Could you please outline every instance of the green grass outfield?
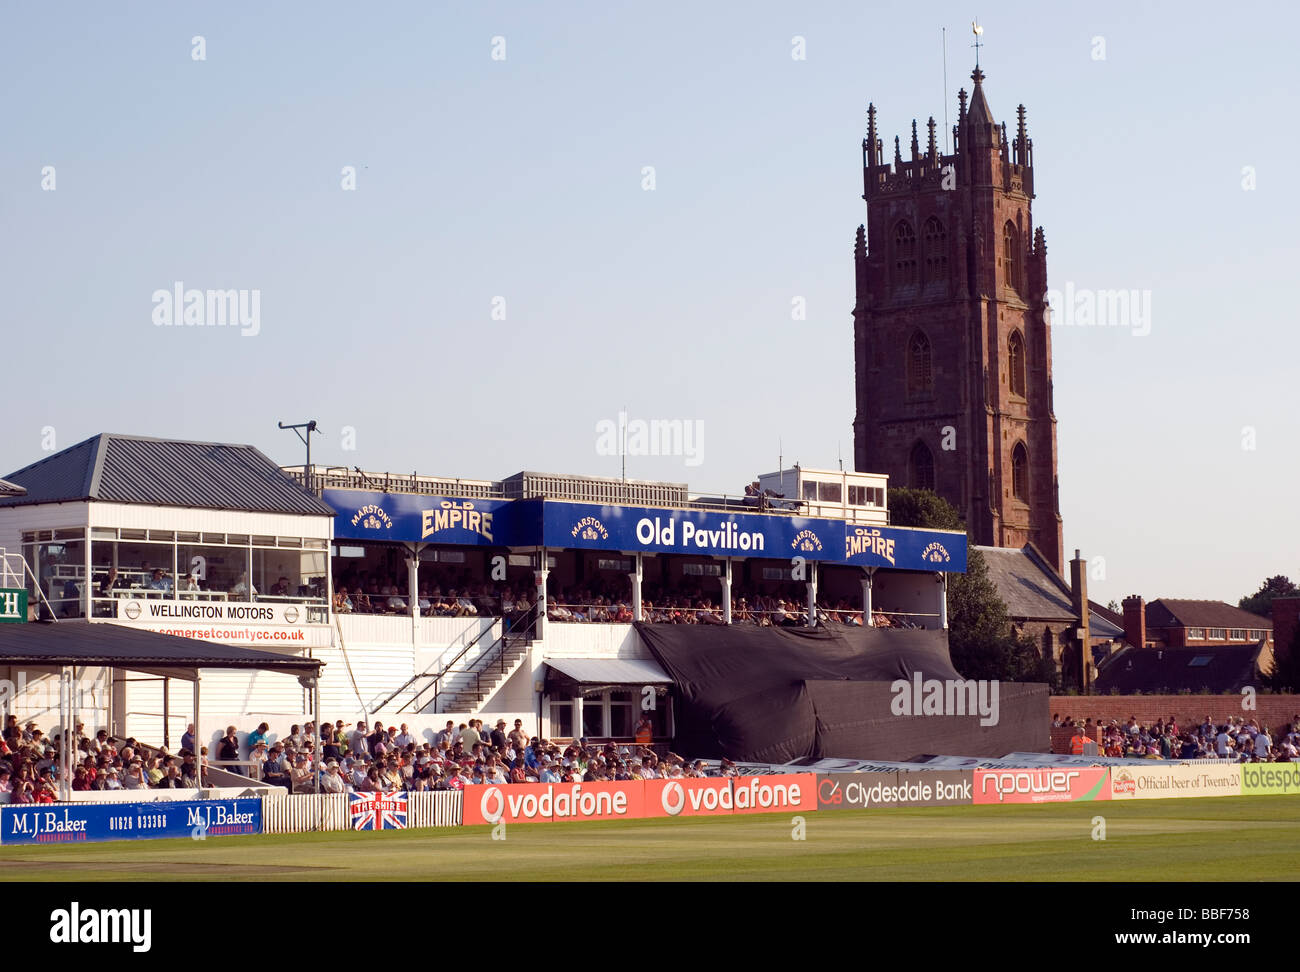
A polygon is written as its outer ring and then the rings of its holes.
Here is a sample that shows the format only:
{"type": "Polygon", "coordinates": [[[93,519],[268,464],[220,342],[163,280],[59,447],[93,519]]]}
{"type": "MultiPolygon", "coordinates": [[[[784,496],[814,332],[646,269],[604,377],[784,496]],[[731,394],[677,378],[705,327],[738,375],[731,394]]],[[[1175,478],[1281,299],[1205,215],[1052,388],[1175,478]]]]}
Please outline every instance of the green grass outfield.
{"type": "Polygon", "coordinates": [[[791,814],[508,825],[504,840],[493,840],[491,827],[424,830],[128,841],[85,845],[0,848],[0,881],[168,881],[600,880],[1131,881],[1296,880],[1300,875],[1300,798],[1249,797],[1077,803],[1039,806],[965,807],[807,813],[805,841],[793,840],[791,814]],[[1093,840],[1094,816],[1105,817],[1106,840],[1093,840]]]}

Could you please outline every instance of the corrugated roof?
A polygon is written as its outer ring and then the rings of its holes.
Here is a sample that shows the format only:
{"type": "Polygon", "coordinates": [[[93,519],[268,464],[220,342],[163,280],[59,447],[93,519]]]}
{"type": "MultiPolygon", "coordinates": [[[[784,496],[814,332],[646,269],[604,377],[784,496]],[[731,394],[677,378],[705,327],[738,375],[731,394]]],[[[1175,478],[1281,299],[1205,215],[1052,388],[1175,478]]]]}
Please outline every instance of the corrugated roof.
{"type": "Polygon", "coordinates": [[[1254,614],[1221,601],[1161,598],[1146,605],[1146,623],[1148,628],[1183,627],[1187,626],[1225,628],[1272,629],[1272,619],[1254,614]]]}
{"type": "Polygon", "coordinates": [[[252,446],[101,434],[15,472],[6,477],[28,491],[22,496],[0,497],[0,507],[93,499],[107,502],[331,516],[336,511],[286,475],[269,458],[252,446]]]}
{"type": "Polygon", "coordinates": [[[0,497],[11,496],[19,496],[26,492],[25,488],[16,484],[0,479],[0,497]]]}
{"type": "Polygon", "coordinates": [[[1170,694],[1181,691],[1221,693],[1238,692],[1243,686],[1258,683],[1258,657],[1262,649],[1262,643],[1247,645],[1217,646],[1212,647],[1142,648],[1127,646],[1115,654],[1098,672],[1095,692],[1102,695],[1114,689],[1121,693],[1136,691],[1170,694]]]}
{"type": "Polygon", "coordinates": [[[107,665],[121,668],[178,669],[207,668],[276,670],[296,674],[316,674],[324,663],[318,660],[163,634],[107,622],[59,621],[0,625],[0,665],[107,665]]]}
{"type": "Polygon", "coordinates": [[[628,659],[546,658],[546,664],[579,683],[610,684],[672,684],[672,679],[657,662],[650,660],[628,659]]]}

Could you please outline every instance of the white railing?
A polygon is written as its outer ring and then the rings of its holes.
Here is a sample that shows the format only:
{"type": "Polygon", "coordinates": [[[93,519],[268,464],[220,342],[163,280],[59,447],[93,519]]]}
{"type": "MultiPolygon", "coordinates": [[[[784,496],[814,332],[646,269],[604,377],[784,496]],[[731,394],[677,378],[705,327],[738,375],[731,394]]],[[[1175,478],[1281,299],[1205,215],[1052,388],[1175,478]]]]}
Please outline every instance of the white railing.
{"type": "MultiPolygon", "coordinates": [[[[350,830],[348,794],[269,795],[263,799],[263,833],[276,834],[350,830]]],[[[407,829],[453,826],[461,825],[462,818],[462,793],[454,791],[439,792],[413,792],[408,794],[407,829]]]]}

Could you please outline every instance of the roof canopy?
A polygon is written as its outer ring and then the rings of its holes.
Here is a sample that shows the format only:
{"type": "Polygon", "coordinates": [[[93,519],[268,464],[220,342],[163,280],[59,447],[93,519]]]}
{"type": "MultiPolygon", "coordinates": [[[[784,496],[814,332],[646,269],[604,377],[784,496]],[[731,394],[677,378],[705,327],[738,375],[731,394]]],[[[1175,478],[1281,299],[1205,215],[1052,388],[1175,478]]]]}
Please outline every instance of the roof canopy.
{"type": "Polygon", "coordinates": [[[284,473],[267,456],[252,446],[100,434],[8,475],[9,480],[26,491],[21,495],[0,495],[0,506],[92,500],[118,503],[210,509],[332,516],[335,511],[284,473]]]}
{"type": "Polygon", "coordinates": [[[317,676],[324,663],[317,659],[292,656],[141,630],[111,623],[79,621],[59,621],[0,625],[0,665],[44,667],[79,666],[109,666],[140,671],[163,672],[172,677],[193,679],[198,669],[242,669],[276,671],[299,676],[317,676]]]}

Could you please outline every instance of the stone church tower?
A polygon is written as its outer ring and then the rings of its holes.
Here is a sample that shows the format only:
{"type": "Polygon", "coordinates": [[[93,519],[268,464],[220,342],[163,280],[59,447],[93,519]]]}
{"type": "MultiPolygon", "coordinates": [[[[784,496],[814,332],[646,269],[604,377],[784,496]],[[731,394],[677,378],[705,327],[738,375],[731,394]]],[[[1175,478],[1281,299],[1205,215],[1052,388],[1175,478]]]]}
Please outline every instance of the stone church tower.
{"type": "Polygon", "coordinates": [[[939,154],[932,117],[923,151],[914,120],[907,160],[896,136],[892,164],[883,155],[874,105],[870,106],[863,156],[867,224],[857,230],[855,330],[856,415],[854,425],[856,469],[890,474],[892,485],[931,488],[962,512],[976,544],[1017,547],[1031,540],[1059,573],[1063,568],[1063,539],[1057,487],[1056,422],[1053,410],[1050,329],[1046,322],[1046,247],[1042,229],[1032,223],[1033,176],[1032,141],[1027,138],[1024,105],[1019,106],[1014,139],[994,118],[985,97],[982,72],[976,66],[969,105],[962,89],[952,155],[939,154]]]}

